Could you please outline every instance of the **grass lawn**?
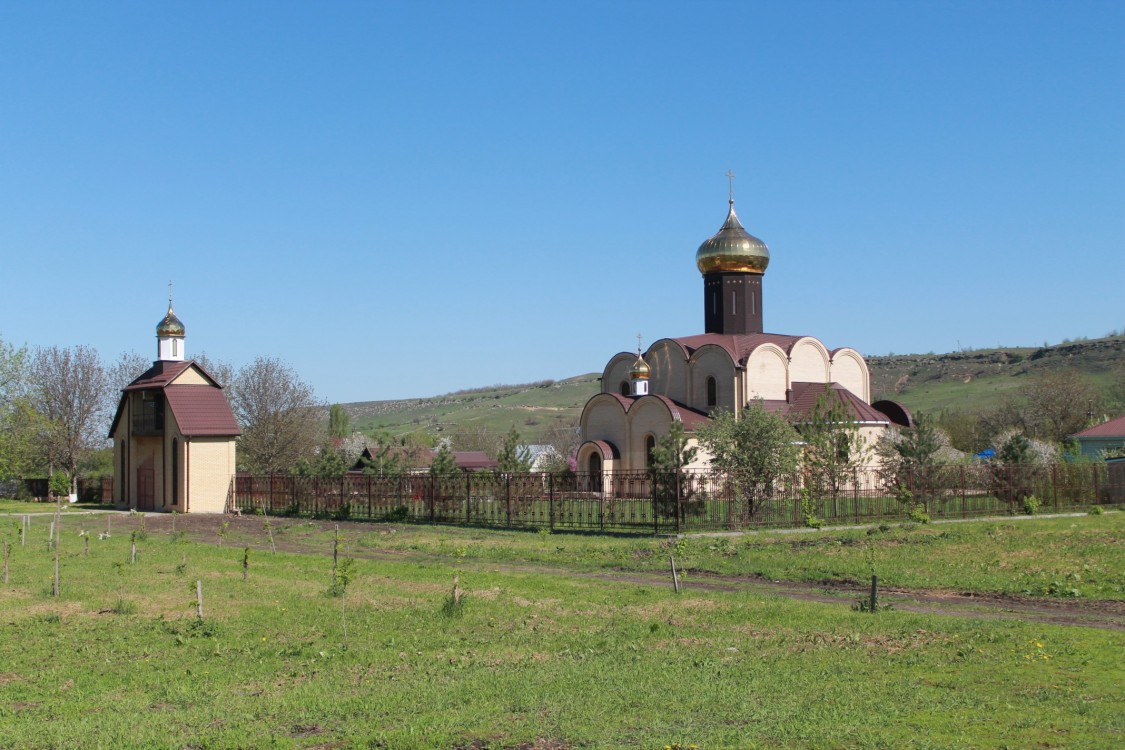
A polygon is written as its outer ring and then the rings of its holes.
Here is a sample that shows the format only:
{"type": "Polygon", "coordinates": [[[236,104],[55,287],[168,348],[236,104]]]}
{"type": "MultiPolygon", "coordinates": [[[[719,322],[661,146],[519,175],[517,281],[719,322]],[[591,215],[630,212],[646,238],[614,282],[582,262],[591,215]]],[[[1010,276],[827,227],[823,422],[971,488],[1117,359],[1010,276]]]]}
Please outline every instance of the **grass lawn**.
{"type": "MultiPolygon", "coordinates": [[[[271,519],[279,550],[321,549],[321,555],[262,549],[264,519],[176,519],[180,533],[170,534],[171,517],[67,517],[63,522],[60,598],[50,596],[53,563],[42,518],[21,547],[13,524],[0,523],[0,539],[13,544],[0,605],[0,748],[207,747],[532,748],[661,748],[676,743],[711,748],[1115,748],[1125,744],[1124,632],[1009,620],[970,619],[887,611],[872,616],[842,607],[752,593],[687,590],[567,575],[587,568],[662,566],[670,549],[692,569],[785,570],[815,577],[817,568],[864,571],[872,547],[885,580],[925,567],[936,586],[1019,588],[1024,569],[1091,561],[1101,577],[1121,584],[1122,513],[1092,517],[895,530],[691,539],[611,538],[442,528],[346,526],[341,555],[356,555],[353,580],[344,599],[325,594],[332,580],[331,525],[271,519]],[[987,574],[968,564],[938,573],[976,544],[1012,563],[987,574]],[[546,571],[507,570],[501,561],[541,559],[554,565],[546,571]],[[195,618],[195,581],[203,581],[205,618],[195,618]],[[460,607],[448,604],[455,573],[466,594],[460,607]],[[136,564],[129,563],[131,535],[144,521],[136,564]],[[248,580],[243,580],[243,545],[252,541],[248,580]]],[[[1115,598],[1104,581],[1080,595],[1115,598]]]]}

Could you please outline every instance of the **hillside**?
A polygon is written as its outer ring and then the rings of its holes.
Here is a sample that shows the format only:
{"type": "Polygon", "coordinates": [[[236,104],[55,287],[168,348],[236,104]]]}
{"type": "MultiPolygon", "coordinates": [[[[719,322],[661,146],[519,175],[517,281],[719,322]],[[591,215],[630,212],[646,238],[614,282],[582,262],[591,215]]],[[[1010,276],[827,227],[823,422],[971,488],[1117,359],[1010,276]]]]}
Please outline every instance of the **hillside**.
{"type": "MultiPolygon", "coordinates": [[[[949,408],[970,412],[982,412],[996,403],[999,398],[1018,389],[1029,374],[1056,369],[1073,368],[1083,373],[1106,393],[1125,384],[1125,335],[1042,347],[984,349],[951,353],[875,356],[866,358],[872,374],[872,393],[875,398],[891,398],[916,411],[936,411],[949,408]]],[[[528,443],[543,437],[552,427],[576,423],[585,402],[599,390],[598,374],[592,373],[561,380],[519,385],[500,385],[466,390],[434,397],[402,400],[357,402],[343,405],[350,414],[354,428],[366,432],[385,431],[397,436],[421,430],[440,433],[463,429],[480,429],[499,434],[515,426],[528,443]]]]}
{"type": "Polygon", "coordinates": [[[1036,348],[996,348],[941,354],[892,355],[867,358],[872,377],[872,393],[875,398],[889,398],[902,402],[911,410],[931,411],[952,408],[968,412],[980,412],[993,406],[999,398],[1018,389],[1029,375],[1053,370],[1074,369],[1085,375],[1106,394],[1125,380],[1125,335],[1036,348]]]}

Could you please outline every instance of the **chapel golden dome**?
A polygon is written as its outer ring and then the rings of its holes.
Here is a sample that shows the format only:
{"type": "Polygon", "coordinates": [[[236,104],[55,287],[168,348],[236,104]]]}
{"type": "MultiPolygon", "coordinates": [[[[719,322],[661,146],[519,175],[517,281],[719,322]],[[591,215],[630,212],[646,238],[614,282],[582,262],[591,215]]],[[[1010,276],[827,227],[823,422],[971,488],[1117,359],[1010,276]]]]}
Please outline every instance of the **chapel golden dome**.
{"type": "Polygon", "coordinates": [[[171,302],[169,302],[168,310],[166,315],[157,326],[155,334],[159,337],[185,337],[185,329],[183,324],[174,312],[171,302]]]}
{"type": "Polygon", "coordinates": [[[701,244],[696,255],[697,267],[702,274],[721,272],[743,272],[763,274],[769,262],[769,250],[765,243],[747,232],[741,224],[734,210],[734,201],[730,200],[729,213],[721,229],[713,236],[701,244]]]}
{"type": "Polygon", "coordinates": [[[646,379],[650,378],[651,368],[644,360],[642,356],[638,352],[638,357],[631,370],[630,375],[632,379],[646,379]]]}

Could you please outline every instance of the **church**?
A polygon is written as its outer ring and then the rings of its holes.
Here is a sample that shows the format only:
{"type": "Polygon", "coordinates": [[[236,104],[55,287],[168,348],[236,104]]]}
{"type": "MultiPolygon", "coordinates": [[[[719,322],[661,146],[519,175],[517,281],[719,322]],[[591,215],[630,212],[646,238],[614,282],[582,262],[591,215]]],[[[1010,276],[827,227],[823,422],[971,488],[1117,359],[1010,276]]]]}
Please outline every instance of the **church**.
{"type": "Polygon", "coordinates": [[[138,510],[189,513],[225,513],[235,471],[236,441],[241,432],[221,385],[199,364],[185,358],[185,327],[176,315],[170,299],[167,313],[157,326],[157,361],[124,389],[109,432],[114,452],[114,503],[138,510]]]}
{"type": "MultiPolygon", "coordinates": [[[[718,411],[730,411],[737,417],[744,409],[760,407],[798,421],[823,397],[844,405],[868,445],[894,424],[910,425],[910,414],[894,401],[871,402],[869,370],[860,352],[848,347],[829,349],[813,336],[766,333],[763,329],[763,278],[771,256],[765,243],[746,231],[736,215],[732,190],[727,218],[717,233],[702,243],[696,254],[696,264],[703,280],[704,332],[693,336],[657,339],[645,352],[619,353],[608,361],[601,376],[601,392],[586,402],[580,420],[580,443],[577,456],[578,471],[585,473],[642,470],[648,467],[653,446],[678,421],[689,438],[718,411]]],[[[709,457],[702,447],[690,469],[708,469],[709,457]]]]}

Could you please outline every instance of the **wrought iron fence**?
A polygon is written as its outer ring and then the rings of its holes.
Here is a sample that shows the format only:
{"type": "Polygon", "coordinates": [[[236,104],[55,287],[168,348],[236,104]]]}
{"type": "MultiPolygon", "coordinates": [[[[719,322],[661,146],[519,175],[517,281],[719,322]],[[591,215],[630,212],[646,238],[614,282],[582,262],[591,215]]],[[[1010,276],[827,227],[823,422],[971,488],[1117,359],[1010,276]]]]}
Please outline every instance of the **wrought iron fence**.
{"type": "Polygon", "coordinates": [[[767,483],[736,475],[697,471],[667,472],[607,472],[599,474],[521,474],[469,473],[443,477],[424,475],[373,476],[354,474],[330,478],[237,475],[232,486],[233,504],[244,512],[385,521],[598,531],[663,533],[797,527],[818,521],[828,524],[860,524],[922,517],[942,518],[1075,510],[1097,504],[1125,504],[1125,490],[1121,476],[1111,478],[1104,464],[1086,463],[1036,467],[1001,467],[993,465],[941,466],[895,476],[860,470],[830,488],[819,487],[802,476],[789,476],[767,483]]]}

